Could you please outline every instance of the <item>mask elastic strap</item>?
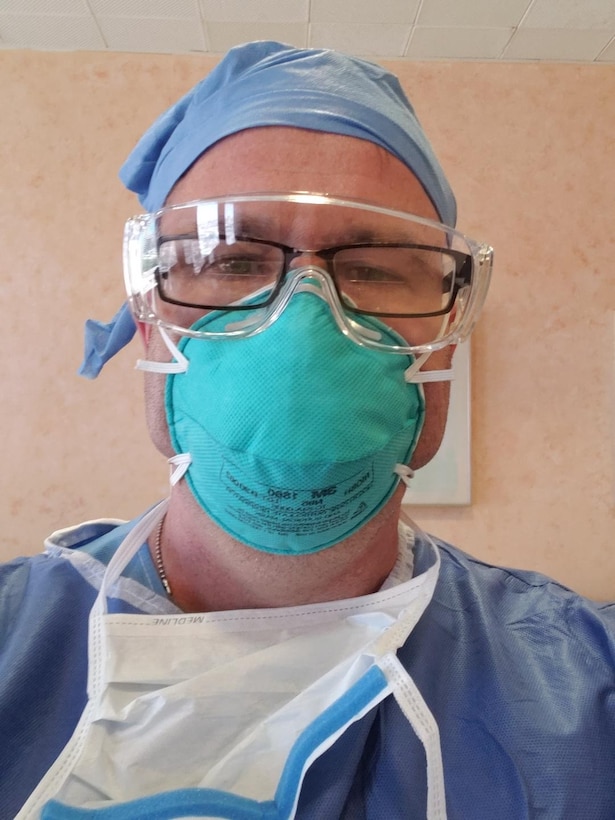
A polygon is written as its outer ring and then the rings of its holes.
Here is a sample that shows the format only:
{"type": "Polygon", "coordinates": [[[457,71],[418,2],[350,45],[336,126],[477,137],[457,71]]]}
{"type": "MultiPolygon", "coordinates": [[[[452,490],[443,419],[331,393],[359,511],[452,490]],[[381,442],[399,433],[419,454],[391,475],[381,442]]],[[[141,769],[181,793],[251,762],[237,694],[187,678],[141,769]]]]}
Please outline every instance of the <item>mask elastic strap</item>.
{"type": "Polygon", "coordinates": [[[136,363],[135,368],[142,371],[166,374],[172,374],[183,373],[188,370],[189,361],[178,348],[172,340],[164,328],[158,325],[158,329],[163,340],[167,348],[175,360],[170,362],[163,362],[139,359],[136,363]]]}
{"type": "MultiPolygon", "coordinates": [[[[433,351],[427,351],[416,358],[412,365],[404,371],[404,378],[407,383],[419,383],[442,381],[450,381],[454,379],[453,369],[420,371],[420,369],[430,356],[433,351]]],[[[406,465],[399,463],[394,466],[393,472],[398,475],[402,482],[409,488],[411,487],[411,482],[414,476],[414,471],[406,465]]]]}
{"type": "MultiPolygon", "coordinates": [[[[107,613],[107,598],[113,585],[129,562],[151,533],[154,528],[166,513],[168,505],[168,499],[164,499],[142,517],[122,543],[121,548],[117,550],[108,565],[92,613],[103,614],[107,613]]],[[[168,462],[171,468],[170,481],[171,488],[178,483],[187,470],[191,462],[191,456],[186,453],[173,456],[168,462]]]]}
{"type": "Polygon", "coordinates": [[[433,351],[427,351],[416,358],[414,362],[404,373],[404,378],[407,383],[420,383],[442,381],[450,381],[454,379],[453,368],[449,368],[442,370],[436,370],[420,371],[420,369],[431,355],[433,351]]]}
{"type": "Polygon", "coordinates": [[[187,471],[192,461],[191,455],[188,453],[180,453],[168,459],[170,470],[169,482],[171,487],[174,487],[183,477],[187,471]]]}
{"type": "Polygon", "coordinates": [[[393,473],[397,474],[401,480],[408,488],[411,486],[411,482],[415,474],[414,470],[412,470],[409,466],[399,463],[394,466],[393,473]]]}

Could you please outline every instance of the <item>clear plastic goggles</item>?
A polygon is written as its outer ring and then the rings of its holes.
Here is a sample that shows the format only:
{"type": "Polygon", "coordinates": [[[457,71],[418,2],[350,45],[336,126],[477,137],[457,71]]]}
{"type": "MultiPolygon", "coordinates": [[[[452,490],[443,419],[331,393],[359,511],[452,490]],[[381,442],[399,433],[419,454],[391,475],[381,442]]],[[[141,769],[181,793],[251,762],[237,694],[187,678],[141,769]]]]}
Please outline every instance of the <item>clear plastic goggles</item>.
{"type": "Polygon", "coordinates": [[[158,325],[182,335],[208,339],[252,336],[274,323],[295,293],[308,291],[326,300],[341,331],[360,345],[400,353],[423,354],[466,339],[472,329],[485,299],[492,266],[493,250],[440,223],[359,201],[338,199],[319,194],[296,193],[229,196],[174,206],[128,219],[124,239],[125,284],[136,320],[158,325]],[[228,322],[194,330],[193,325],[211,311],[228,313],[228,322]],[[383,324],[393,329],[397,334],[379,333],[383,324]]]}

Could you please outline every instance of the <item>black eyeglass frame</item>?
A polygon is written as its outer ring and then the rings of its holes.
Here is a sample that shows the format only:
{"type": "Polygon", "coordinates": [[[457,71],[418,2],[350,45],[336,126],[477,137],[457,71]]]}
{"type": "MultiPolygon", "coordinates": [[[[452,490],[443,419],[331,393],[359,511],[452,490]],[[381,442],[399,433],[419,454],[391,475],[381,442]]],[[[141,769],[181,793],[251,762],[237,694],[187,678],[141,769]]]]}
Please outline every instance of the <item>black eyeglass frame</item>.
{"type": "MultiPolygon", "coordinates": [[[[309,249],[296,249],[277,242],[244,236],[234,237],[237,242],[249,242],[279,249],[283,254],[283,262],[274,287],[265,301],[244,305],[224,305],[196,304],[174,299],[164,294],[164,290],[161,281],[163,275],[158,264],[153,272],[157,291],[162,301],[187,308],[209,310],[236,310],[245,311],[268,307],[275,301],[282,287],[291,263],[296,258],[306,255],[316,255],[328,264],[327,272],[331,279],[340,302],[346,310],[357,315],[398,318],[419,319],[443,316],[451,312],[461,289],[471,286],[474,268],[473,255],[455,249],[415,243],[354,243],[315,250],[309,249]],[[455,263],[454,279],[449,294],[447,305],[438,310],[425,313],[406,313],[371,311],[356,308],[346,302],[338,287],[333,263],[335,256],[339,251],[369,249],[375,248],[398,248],[438,252],[454,259],[455,263]]],[[[195,234],[186,234],[159,236],[156,245],[158,254],[163,243],[171,240],[196,239],[195,234]]],[[[219,239],[224,242],[226,237],[220,233],[219,239]]]]}

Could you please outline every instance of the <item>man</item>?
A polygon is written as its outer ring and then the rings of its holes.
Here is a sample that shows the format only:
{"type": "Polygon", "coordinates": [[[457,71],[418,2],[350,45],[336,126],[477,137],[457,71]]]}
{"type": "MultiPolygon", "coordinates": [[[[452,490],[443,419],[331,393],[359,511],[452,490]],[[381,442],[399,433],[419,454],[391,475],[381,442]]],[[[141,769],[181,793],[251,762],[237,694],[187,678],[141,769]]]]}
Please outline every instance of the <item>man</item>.
{"type": "MultiPolygon", "coordinates": [[[[258,42],[233,50],[212,74],[151,127],[128,160],[121,174],[149,213],[128,222],[124,265],[131,308],[145,345],[146,402],[151,439],[172,464],[171,496],[131,524],[97,521],[53,534],[46,555],[4,567],[2,632],[3,814],[24,817],[112,817],[339,818],[607,818],[615,816],[613,614],[534,574],[489,568],[399,521],[404,482],[436,453],[444,431],[452,346],[468,334],[483,303],[492,251],[455,231],[455,198],[396,79],[376,66],[339,55],[258,42]]],[[[85,369],[90,376],[128,338],[132,322],[123,310],[99,350],[90,351],[85,369]]]]}

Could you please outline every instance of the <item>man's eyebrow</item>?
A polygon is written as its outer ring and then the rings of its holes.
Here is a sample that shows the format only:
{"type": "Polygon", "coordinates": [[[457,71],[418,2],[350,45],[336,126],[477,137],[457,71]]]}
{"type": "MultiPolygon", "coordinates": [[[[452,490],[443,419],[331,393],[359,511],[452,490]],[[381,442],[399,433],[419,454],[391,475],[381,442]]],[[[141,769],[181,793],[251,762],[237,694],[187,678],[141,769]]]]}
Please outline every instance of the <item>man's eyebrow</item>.
{"type": "MultiPolygon", "coordinates": [[[[317,250],[332,247],[357,244],[400,243],[412,242],[411,232],[393,231],[379,231],[375,228],[362,225],[344,225],[343,229],[333,232],[330,227],[319,235],[318,241],[301,242],[297,250],[317,250]]],[[[280,238],[293,233],[297,223],[292,220],[285,226],[273,218],[264,218],[260,216],[241,217],[233,224],[236,236],[248,237],[256,239],[276,241],[287,246],[289,242],[282,242],[280,238]]]]}
{"type": "Polygon", "coordinates": [[[233,221],[233,230],[236,235],[258,239],[270,239],[281,233],[283,229],[279,221],[272,218],[264,217],[261,215],[250,215],[240,214],[233,221]]]}

